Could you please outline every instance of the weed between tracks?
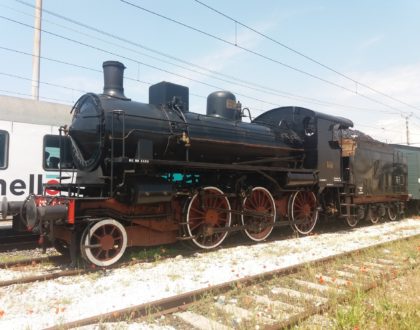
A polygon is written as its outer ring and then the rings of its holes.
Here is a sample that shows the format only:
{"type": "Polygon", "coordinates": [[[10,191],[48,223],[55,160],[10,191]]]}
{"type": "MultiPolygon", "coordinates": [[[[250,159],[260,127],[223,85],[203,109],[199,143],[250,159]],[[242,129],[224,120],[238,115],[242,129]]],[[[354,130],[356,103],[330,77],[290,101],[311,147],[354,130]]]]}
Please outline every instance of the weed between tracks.
{"type": "Polygon", "coordinates": [[[165,259],[171,257],[178,255],[182,252],[176,248],[171,246],[157,246],[159,247],[137,248],[133,248],[129,250],[127,254],[124,258],[124,260],[139,261],[144,261],[142,260],[157,262],[165,259]]]}
{"type": "MultiPolygon", "coordinates": [[[[385,249],[379,249],[391,258],[395,257],[407,265],[409,270],[403,275],[379,285],[368,291],[363,290],[359,287],[354,287],[350,294],[345,302],[332,301],[330,310],[323,315],[322,319],[315,317],[309,319],[294,327],[294,329],[351,329],[355,330],[362,329],[383,329],[387,330],[404,329],[417,329],[420,322],[420,268],[418,264],[420,260],[420,237],[406,241],[394,243],[385,249]]],[[[371,250],[362,255],[370,258],[375,257],[377,250],[371,250]]],[[[361,272],[369,272],[369,268],[361,269],[361,272]]],[[[377,278],[375,274],[371,274],[371,279],[377,278]]],[[[398,276],[398,269],[393,275],[398,276]]]]}

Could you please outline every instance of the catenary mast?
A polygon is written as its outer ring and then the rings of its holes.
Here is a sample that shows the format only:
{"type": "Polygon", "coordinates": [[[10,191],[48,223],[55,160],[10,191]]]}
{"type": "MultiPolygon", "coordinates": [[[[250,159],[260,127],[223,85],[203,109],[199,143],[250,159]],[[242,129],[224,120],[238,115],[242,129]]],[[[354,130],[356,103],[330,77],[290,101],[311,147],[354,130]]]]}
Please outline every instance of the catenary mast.
{"type": "Polygon", "coordinates": [[[33,54],[32,59],[32,90],[31,94],[33,99],[39,100],[39,91],[40,69],[40,59],[41,37],[41,32],[42,10],[42,0],[35,0],[35,11],[34,34],[33,54]]]}

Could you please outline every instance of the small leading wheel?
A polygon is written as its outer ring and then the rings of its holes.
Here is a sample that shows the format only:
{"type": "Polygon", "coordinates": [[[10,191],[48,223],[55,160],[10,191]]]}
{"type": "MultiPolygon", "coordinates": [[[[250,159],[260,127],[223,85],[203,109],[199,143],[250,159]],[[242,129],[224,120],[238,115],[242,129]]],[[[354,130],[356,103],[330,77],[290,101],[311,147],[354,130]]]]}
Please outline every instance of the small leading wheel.
{"type": "Polygon", "coordinates": [[[394,203],[391,203],[387,205],[387,216],[389,220],[394,221],[398,219],[398,205],[394,203]]]}
{"type": "Polygon", "coordinates": [[[253,241],[261,241],[267,238],[271,234],[276,217],[276,209],[274,200],[270,192],[265,187],[254,187],[250,195],[245,198],[243,202],[243,213],[241,216],[242,225],[246,225],[251,227],[244,229],[244,233],[253,241]]]}
{"type": "Polygon", "coordinates": [[[314,228],[316,224],[318,217],[317,201],[314,193],[309,191],[296,191],[289,199],[288,211],[289,215],[289,220],[293,229],[300,233],[305,235],[310,233],[314,228]]]}
{"type": "Polygon", "coordinates": [[[366,214],[366,221],[368,221],[372,223],[373,224],[377,224],[380,220],[380,216],[377,207],[373,206],[374,205],[369,205],[368,208],[368,210],[366,214]]]}
{"type": "Polygon", "coordinates": [[[186,214],[186,232],[188,236],[192,238],[191,242],[196,246],[203,249],[211,249],[216,247],[222,243],[229,232],[222,230],[231,226],[231,206],[228,199],[221,190],[215,187],[209,186],[204,188],[193,196],[188,202],[188,206],[186,214]]]}
{"type": "Polygon", "coordinates": [[[91,226],[88,226],[83,232],[80,244],[81,253],[84,259],[95,265],[102,267],[111,265],[118,261],[121,258],[125,251],[127,246],[127,234],[123,225],[118,221],[111,219],[106,219],[95,223],[91,226]]]}

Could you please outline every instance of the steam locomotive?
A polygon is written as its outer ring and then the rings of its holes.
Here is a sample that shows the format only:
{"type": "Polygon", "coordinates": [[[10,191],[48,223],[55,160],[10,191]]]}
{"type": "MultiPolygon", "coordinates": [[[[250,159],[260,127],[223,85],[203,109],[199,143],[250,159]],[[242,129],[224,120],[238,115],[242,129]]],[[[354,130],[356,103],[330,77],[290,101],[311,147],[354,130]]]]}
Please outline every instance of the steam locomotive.
{"type": "Polygon", "coordinates": [[[167,82],[158,83],[149,88],[149,103],[134,102],[124,95],[123,80],[124,64],[114,61],[103,62],[104,76],[103,94],[84,94],[72,108],[73,118],[70,127],[60,127],[62,159],[70,151],[77,174],[73,182],[53,184],[46,184],[45,189],[59,191],[57,195],[29,195],[24,202],[2,202],[2,215],[11,214],[27,228],[50,240],[61,252],[70,252],[74,261],[79,251],[84,259],[98,266],[109,266],[120,259],[127,247],[167,244],[182,240],[202,249],[210,249],[219,246],[231,232],[241,231],[252,241],[264,241],[276,227],[290,226],[300,234],[309,234],[315,226],[320,214],[326,217],[342,217],[351,227],[364,218],[374,223],[386,215],[393,220],[402,212],[409,197],[407,190],[407,165],[404,157],[392,146],[349,135],[352,121],[299,107],[282,107],[270,110],[252,120],[249,109],[243,107],[231,92],[219,91],[208,95],[206,115],[189,112],[189,88],[167,82]],[[250,122],[241,121],[249,116],[250,122]]]}

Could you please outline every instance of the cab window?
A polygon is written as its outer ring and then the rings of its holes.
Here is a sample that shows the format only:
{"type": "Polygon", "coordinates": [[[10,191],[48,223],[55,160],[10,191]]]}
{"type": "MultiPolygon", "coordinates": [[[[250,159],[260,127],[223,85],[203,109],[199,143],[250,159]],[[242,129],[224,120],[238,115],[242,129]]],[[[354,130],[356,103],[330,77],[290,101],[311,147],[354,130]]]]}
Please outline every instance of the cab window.
{"type": "Polygon", "coordinates": [[[1,130],[0,131],[0,169],[6,169],[8,165],[8,144],[9,136],[8,132],[1,130]]]}
{"type": "Polygon", "coordinates": [[[43,166],[45,170],[57,170],[60,168],[63,170],[69,170],[73,168],[73,164],[70,150],[70,139],[67,137],[62,137],[55,135],[45,135],[44,138],[44,144],[43,153],[44,151],[43,160],[43,166]]]}

